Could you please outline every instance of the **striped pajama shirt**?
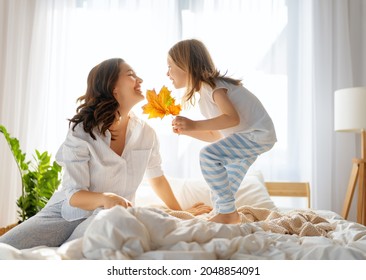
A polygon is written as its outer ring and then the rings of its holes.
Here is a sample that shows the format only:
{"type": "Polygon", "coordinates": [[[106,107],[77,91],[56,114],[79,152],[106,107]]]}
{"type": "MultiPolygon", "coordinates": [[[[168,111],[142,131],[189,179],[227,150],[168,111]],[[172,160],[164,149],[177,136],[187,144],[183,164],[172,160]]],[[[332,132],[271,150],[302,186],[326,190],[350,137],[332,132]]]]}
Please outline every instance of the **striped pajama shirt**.
{"type": "Polygon", "coordinates": [[[218,141],[203,148],[200,153],[200,164],[202,173],[211,190],[211,197],[215,211],[222,214],[232,213],[236,210],[235,201],[235,195],[250,166],[252,165],[259,155],[271,149],[274,144],[262,144],[256,143],[248,139],[245,133],[234,133],[218,141]]]}

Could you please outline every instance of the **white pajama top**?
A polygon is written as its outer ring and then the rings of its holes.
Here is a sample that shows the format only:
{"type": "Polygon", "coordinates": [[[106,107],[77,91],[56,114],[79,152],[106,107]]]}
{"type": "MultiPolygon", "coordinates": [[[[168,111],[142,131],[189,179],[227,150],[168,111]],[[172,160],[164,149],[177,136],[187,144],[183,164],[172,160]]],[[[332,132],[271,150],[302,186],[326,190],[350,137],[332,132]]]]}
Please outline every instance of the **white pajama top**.
{"type": "Polygon", "coordinates": [[[216,80],[216,88],[212,89],[208,84],[203,84],[200,90],[200,96],[199,105],[202,115],[207,118],[213,118],[222,114],[222,113],[214,101],[213,96],[214,91],[221,88],[226,89],[228,97],[239,114],[240,122],[237,126],[221,130],[221,132],[225,137],[238,132],[247,134],[248,139],[257,143],[264,144],[268,144],[275,143],[277,140],[273,122],[259,99],[247,89],[241,85],[236,85],[220,80],[216,80]]]}
{"type": "Polygon", "coordinates": [[[71,126],[67,135],[66,139],[59,149],[56,155],[56,161],[63,167],[63,174],[62,183],[58,191],[56,191],[50,200],[50,204],[57,203],[63,201],[61,213],[63,218],[70,221],[88,217],[94,212],[88,211],[73,207],[69,204],[70,197],[76,192],[82,190],[87,190],[95,192],[112,192],[134,202],[135,193],[144,176],[148,178],[160,177],[163,173],[161,166],[161,159],[158,140],[154,130],[148,124],[131,113],[126,134],[126,140],[124,150],[121,156],[117,155],[110,147],[111,138],[111,134],[108,130],[105,137],[96,130],[94,130],[95,140],[89,134],[85,132],[81,123],[78,124],[73,131],[71,126]]]}

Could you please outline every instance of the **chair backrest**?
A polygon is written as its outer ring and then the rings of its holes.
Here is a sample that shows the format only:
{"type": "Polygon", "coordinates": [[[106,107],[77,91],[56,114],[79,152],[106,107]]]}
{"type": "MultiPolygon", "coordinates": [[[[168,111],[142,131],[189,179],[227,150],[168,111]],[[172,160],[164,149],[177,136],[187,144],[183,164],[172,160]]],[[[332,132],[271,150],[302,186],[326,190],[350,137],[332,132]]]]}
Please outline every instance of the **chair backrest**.
{"type": "Polygon", "coordinates": [[[307,203],[309,209],[311,205],[310,200],[310,184],[307,182],[265,182],[266,187],[270,196],[292,197],[306,197],[307,199],[307,203]]]}

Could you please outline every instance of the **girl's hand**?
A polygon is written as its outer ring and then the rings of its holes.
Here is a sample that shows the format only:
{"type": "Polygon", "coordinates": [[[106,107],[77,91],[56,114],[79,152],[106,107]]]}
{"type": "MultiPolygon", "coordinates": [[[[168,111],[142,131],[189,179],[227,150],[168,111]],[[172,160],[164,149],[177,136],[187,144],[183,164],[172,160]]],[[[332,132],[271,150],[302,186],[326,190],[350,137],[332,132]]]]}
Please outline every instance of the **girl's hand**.
{"type": "Polygon", "coordinates": [[[198,202],[191,207],[185,210],[186,211],[190,213],[195,216],[207,213],[210,213],[212,211],[212,207],[204,204],[203,202],[198,202]]]}
{"type": "Polygon", "coordinates": [[[124,207],[125,208],[132,207],[132,203],[128,200],[123,197],[117,195],[113,193],[103,193],[103,205],[104,209],[108,209],[113,207],[117,205],[120,205],[124,207]]]}
{"type": "Polygon", "coordinates": [[[185,117],[179,116],[177,116],[172,122],[173,132],[179,134],[183,132],[188,131],[194,130],[195,125],[195,121],[193,121],[185,117]]]}

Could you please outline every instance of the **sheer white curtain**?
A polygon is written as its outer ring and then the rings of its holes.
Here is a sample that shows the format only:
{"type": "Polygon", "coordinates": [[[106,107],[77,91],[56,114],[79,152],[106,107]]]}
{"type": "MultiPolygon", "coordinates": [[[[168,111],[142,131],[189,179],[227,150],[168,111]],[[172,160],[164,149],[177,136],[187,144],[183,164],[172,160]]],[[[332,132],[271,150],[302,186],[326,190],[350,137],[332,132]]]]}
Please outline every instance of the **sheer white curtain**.
{"type": "MultiPolygon", "coordinates": [[[[279,141],[273,150],[259,158],[253,168],[262,170],[267,180],[306,180],[311,182],[314,208],[329,209],[340,212],[351,166],[351,158],[358,155],[359,143],[355,135],[333,133],[333,91],[338,88],[365,84],[365,31],[360,27],[365,26],[365,5],[362,0],[337,1],[275,0],[148,0],[144,1],[124,0],[103,1],[97,0],[70,0],[66,1],[48,0],[0,0],[0,110],[0,123],[6,126],[12,135],[18,137],[29,159],[35,148],[55,154],[67,131],[67,119],[75,113],[76,98],[84,93],[87,75],[92,66],[109,57],[121,57],[128,61],[144,80],[143,88],[160,90],[161,85],[172,87],[166,76],[166,54],[170,46],[178,40],[193,37],[203,40],[208,47],[219,69],[243,80],[244,84],[260,98],[270,113],[275,123],[279,141]]],[[[204,143],[172,134],[170,130],[171,117],[147,120],[158,131],[166,175],[181,177],[200,177],[197,154],[204,143]]],[[[15,164],[1,136],[0,139],[0,226],[13,222],[16,218],[15,201],[20,192],[20,183],[15,164]]],[[[196,109],[181,113],[197,118],[201,117],[196,109]]],[[[173,94],[179,99],[181,92],[173,89],[173,94]]],[[[137,113],[141,115],[141,106],[135,108],[137,113]]]]}
{"type": "MultiPolygon", "coordinates": [[[[7,1],[1,0],[0,5],[1,24],[0,33],[1,42],[0,57],[0,123],[6,127],[11,135],[19,139],[23,152],[27,152],[27,157],[30,161],[35,148],[41,151],[46,150],[54,151],[53,147],[60,141],[58,132],[60,127],[56,122],[64,117],[62,93],[65,87],[62,82],[65,78],[63,74],[65,64],[63,59],[65,42],[61,40],[55,42],[55,37],[64,38],[67,22],[62,15],[67,8],[69,3],[60,1],[7,1]]],[[[1,166],[0,171],[0,225],[5,225],[16,220],[16,206],[15,202],[21,191],[20,175],[18,173],[16,165],[1,134],[0,147],[1,166]]]]}
{"type": "MultiPolygon", "coordinates": [[[[351,169],[351,159],[360,155],[359,135],[335,133],[333,128],[334,124],[333,110],[335,89],[366,85],[366,58],[364,49],[366,37],[366,31],[361,27],[366,25],[365,17],[366,7],[365,2],[360,0],[342,1],[323,0],[319,1],[287,1],[289,18],[288,27],[288,62],[289,129],[290,157],[296,173],[301,174],[300,178],[311,181],[313,208],[328,209],[341,213],[347,185],[351,169]]],[[[355,220],[356,193],[349,218],[355,220]]]]}
{"type": "MultiPolygon", "coordinates": [[[[315,206],[325,209],[332,209],[340,214],[342,208],[351,168],[353,157],[360,157],[360,135],[343,133],[335,133],[333,129],[333,117],[334,91],[341,88],[353,87],[366,85],[366,54],[365,50],[366,36],[366,30],[362,27],[366,26],[366,2],[361,0],[339,1],[324,0],[314,2],[312,9],[313,17],[313,45],[312,68],[313,72],[312,85],[312,106],[313,110],[312,119],[312,140],[313,146],[312,153],[313,157],[312,166],[315,206]]],[[[357,200],[355,195],[350,216],[355,221],[355,208],[357,200]]]]}

